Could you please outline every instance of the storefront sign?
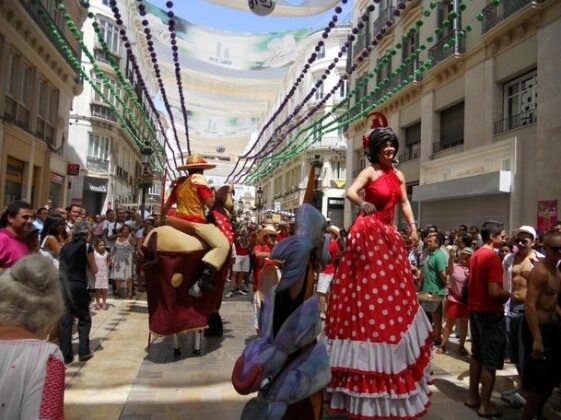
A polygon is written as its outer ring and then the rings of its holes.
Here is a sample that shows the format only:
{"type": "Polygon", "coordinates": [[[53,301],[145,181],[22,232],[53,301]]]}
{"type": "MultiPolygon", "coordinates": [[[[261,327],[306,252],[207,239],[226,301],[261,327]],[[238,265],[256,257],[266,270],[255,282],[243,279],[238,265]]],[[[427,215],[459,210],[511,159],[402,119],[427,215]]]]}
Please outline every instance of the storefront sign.
{"type": "Polygon", "coordinates": [[[7,160],[6,175],[6,180],[13,183],[20,184],[23,182],[24,162],[13,158],[8,156],[7,160]]]}
{"type": "Polygon", "coordinates": [[[64,182],[64,177],[54,173],[50,172],[49,177],[50,182],[56,184],[63,184],[64,182]]]}
{"type": "Polygon", "coordinates": [[[70,163],[68,163],[67,166],[67,175],[74,176],[75,176],[79,175],[80,171],[80,164],[70,163]]]}
{"type": "Polygon", "coordinates": [[[107,193],[107,184],[108,180],[107,179],[95,178],[86,177],[84,181],[84,190],[100,193],[107,193]]]}
{"type": "Polygon", "coordinates": [[[558,219],[558,204],[557,200],[538,200],[537,223],[537,231],[541,233],[545,233],[552,229],[554,225],[558,219]]]}

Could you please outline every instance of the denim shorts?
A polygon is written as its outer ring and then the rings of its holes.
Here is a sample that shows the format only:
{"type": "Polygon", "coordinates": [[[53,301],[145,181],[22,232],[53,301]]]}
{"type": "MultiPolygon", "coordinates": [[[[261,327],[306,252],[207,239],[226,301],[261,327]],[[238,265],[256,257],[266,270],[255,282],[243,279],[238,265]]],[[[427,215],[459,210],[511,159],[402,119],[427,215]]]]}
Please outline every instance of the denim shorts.
{"type": "Polygon", "coordinates": [[[495,369],[503,369],[504,363],[507,336],[506,327],[506,321],[502,312],[483,312],[471,311],[469,316],[472,341],[472,357],[486,368],[495,369]]]}

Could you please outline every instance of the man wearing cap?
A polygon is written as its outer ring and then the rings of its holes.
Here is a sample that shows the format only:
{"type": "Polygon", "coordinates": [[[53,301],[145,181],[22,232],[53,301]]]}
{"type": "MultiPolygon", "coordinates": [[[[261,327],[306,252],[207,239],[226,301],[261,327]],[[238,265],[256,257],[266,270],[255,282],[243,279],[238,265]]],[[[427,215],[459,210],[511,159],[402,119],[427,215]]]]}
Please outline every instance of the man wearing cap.
{"type": "Polygon", "coordinates": [[[202,260],[204,266],[200,277],[196,283],[190,288],[189,293],[195,297],[201,297],[201,288],[210,291],[215,291],[212,281],[217,270],[221,268],[230,252],[230,245],[228,240],[216,226],[207,222],[205,215],[205,207],[212,208],[215,203],[215,197],[203,174],[204,170],[213,168],[217,165],[209,163],[199,155],[192,155],[187,158],[186,164],[176,168],[180,170],[188,170],[189,175],[174,181],[173,189],[164,206],[162,213],[162,219],[169,225],[189,234],[195,235],[206,242],[210,249],[204,256],[202,260]],[[174,202],[177,206],[174,216],[165,216],[174,202]]]}
{"type": "MultiPolygon", "coordinates": [[[[510,299],[505,306],[505,313],[507,324],[507,355],[510,356],[510,361],[515,364],[520,378],[522,374],[521,357],[522,348],[520,332],[521,324],[524,318],[524,309],[529,277],[531,271],[537,262],[545,256],[532,248],[537,236],[535,229],[528,225],[524,225],[512,232],[513,240],[515,247],[515,252],[508,254],[503,261],[503,279],[504,289],[510,291],[511,295],[510,299]]],[[[501,399],[513,407],[519,408],[525,405],[525,400],[517,390],[503,392],[501,399]]]]}
{"type": "Polygon", "coordinates": [[[20,258],[28,254],[29,250],[26,240],[28,235],[31,231],[33,224],[33,210],[30,204],[24,201],[17,200],[10,203],[6,209],[2,214],[0,222],[0,271],[10,267],[20,258]]]}
{"type": "Polygon", "coordinates": [[[331,224],[326,228],[330,237],[328,248],[330,256],[330,261],[319,274],[317,284],[316,291],[319,297],[320,311],[320,317],[324,320],[327,308],[327,299],[330,285],[335,273],[335,261],[339,253],[339,248],[338,241],[340,238],[340,231],[338,227],[331,224]]]}

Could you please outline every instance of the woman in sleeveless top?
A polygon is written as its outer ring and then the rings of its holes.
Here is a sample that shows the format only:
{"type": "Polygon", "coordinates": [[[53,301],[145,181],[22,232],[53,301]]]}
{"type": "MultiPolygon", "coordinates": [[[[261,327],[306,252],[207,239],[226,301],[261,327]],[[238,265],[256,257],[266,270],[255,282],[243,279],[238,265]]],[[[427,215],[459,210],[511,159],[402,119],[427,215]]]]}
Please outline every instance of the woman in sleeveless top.
{"type": "Polygon", "coordinates": [[[327,388],[331,398],[330,405],[332,410],[343,413],[352,418],[369,419],[394,419],[414,418],[425,414],[430,403],[428,386],[430,379],[431,326],[417,299],[412,273],[402,238],[393,225],[394,207],[398,203],[408,225],[408,233],[415,245],[419,240],[410,204],[407,198],[403,173],[391,167],[399,143],[393,131],[387,128],[376,128],[364,140],[367,158],[373,164],[363,170],[348,190],[346,197],[361,209],[349,232],[345,248],[332,284],[332,292],[326,319],[325,331],[333,378],[327,388]],[[364,189],[364,200],[358,193],[364,189]]]}
{"type": "Polygon", "coordinates": [[[133,260],[135,249],[130,233],[130,227],[127,225],[123,225],[119,232],[119,236],[116,240],[111,252],[111,260],[112,266],[110,278],[115,279],[117,290],[120,290],[124,281],[127,289],[127,298],[132,299],[133,260]]]}
{"type": "Polygon", "coordinates": [[[67,242],[66,221],[59,213],[50,213],[45,221],[43,229],[41,233],[41,239],[40,248],[42,253],[48,253],[56,262],[55,266],[58,266],[60,251],[63,245],[67,242]]]}

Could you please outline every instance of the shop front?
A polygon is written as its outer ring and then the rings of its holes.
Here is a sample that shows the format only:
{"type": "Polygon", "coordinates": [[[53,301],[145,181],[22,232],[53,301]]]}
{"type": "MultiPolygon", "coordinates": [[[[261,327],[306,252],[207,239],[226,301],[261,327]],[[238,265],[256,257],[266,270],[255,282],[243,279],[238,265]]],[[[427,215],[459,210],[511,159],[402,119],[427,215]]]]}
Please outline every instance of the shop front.
{"type": "Polygon", "coordinates": [[[83,185],[82,206],[87,210],[88,214],[93,215],[99,214],[102,212],[108,189],[108,179],[106,178],[85,177],[83,185]]]}
{"type": "Polygon", "coordinates": [[[53,172],[49,172],[49,191],[48,200],[50,208],[55,208],[63,205],[64,199],[64,183],[65,179],[64,176],[57,174],[53,172]]]}
{"type": "Polygon", "coordinates": [[[7,156],[6,173],[6,177],[4,193],[4,203],[8,204],[15,200],[19,200],[23,198],[23,184],[25,163],[23,161],[7,156]]]}

